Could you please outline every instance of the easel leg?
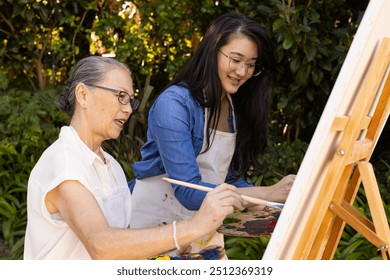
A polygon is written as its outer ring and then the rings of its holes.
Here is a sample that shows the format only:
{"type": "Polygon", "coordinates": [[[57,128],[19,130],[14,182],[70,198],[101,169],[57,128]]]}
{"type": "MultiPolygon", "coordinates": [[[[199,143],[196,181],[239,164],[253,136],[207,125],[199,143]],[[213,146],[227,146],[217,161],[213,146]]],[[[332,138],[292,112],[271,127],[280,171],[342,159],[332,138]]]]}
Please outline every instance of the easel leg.
{"type": "Polygon", "coordinates": [[[363,162],[359,162],[358,165],[367,199],[370,210],[375,228],[376,233],[378,237],[385,241],[385,244],[380,245],[379,249],[380,249],[382,253],[382,257],[385,259],[389,259],[390,232],[389,224],[387,220],[379,190],[377,183],[372,165],[369,162],[365,161],[363,162]]]}
{"type": "MultiPolygon", "coordinates": [[[[337,193],[337,200],[344,200],[347,204],[352,204],[355,199],[358,189],[361,183],[361,178],[358,169],[351,166],[346,171],[347,173],[341,178],[345,178],[345,181],[339,184],[346,186],[346,191],[344,192],[337,193]],[[353,173],[350,180],[348,175],[351,171],[353,173]]],[[[336,251],[338,245],[345,226],[345,221],[337,215],[335,216],[333,224],[327,229],[329,232],[329,237],[326,243],[321,259],[327,260],[332,259],[336,251]]]]}
{"type": "Polygon", "coordinates": [[[385,260],[390,260],[389,246],[385,246],[381,249],[379,250],[381,250],[382,258],[385,260]]]}

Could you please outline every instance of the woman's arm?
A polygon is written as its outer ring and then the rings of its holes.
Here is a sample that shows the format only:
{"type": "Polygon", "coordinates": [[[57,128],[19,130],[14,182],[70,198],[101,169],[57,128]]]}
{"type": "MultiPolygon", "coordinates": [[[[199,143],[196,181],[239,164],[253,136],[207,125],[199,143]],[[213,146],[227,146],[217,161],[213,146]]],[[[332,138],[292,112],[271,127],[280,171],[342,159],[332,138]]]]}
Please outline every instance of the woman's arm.
{"type": "MultiPolygon", "coordinates": [[[[46,205],[50,213],[54,213],[59,212],[87,249],[92,259],[144,259],[175,248],[173,236],[173,225],[168,225],[159,227],[143,229],[126,229],[110,227],[96,200],[90,191],[77,181],[65,181],[48,193],[45,200],[46,205]]],[[[234,208],[242,209],[242,198],[235,192],[235,188],[229,185],[225,184],[208,193],[200,209],[191,219],[177,223],[177,230],[176,234],[179,244],[184,245],[216,229],[227,215],[233,212],[234,208]]]]}
{"type": "Polygon", "coordinates": [[[296,176],[291,174],[284,177],[277,183],[271,186],[245,187],[236,189],[241,194],[258,198],[274,202],[283,203],[285,202],[287,198],[292,186],[296,176]]]}

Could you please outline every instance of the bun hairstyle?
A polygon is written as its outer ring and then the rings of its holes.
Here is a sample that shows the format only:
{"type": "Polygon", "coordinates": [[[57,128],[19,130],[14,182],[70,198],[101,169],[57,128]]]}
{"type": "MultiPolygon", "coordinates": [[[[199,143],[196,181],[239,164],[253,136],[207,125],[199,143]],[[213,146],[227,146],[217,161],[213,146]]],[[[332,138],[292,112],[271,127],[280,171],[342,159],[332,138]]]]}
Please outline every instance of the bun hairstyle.
{"type": "Polygon", "coordinates": [[[70,91],[70,80],[68,79],[65,83],[60,90],[60,93],[57,99],[56,105],[64,112],[71,117],[72,117],[74,112],[75,106],[75,97],[74,92],[71,96],[70,91]]]}
{"type": "Polygon", "coordinates": [[[60,93],[57,99],[56,104],[60,109],[71,117],[72,117],[75,111],[76,104],[75,91],[76,88],[79,83],[87,83],[94,84],[98,83],[103,80],[107,72],[111,70],[118,69],[123,69],[127,71],[131,74],[129,68],[122,63],[112,58],[97,56],[90,56],[80,60],[75,66],[71,75],[60,90],[60,93]]]}

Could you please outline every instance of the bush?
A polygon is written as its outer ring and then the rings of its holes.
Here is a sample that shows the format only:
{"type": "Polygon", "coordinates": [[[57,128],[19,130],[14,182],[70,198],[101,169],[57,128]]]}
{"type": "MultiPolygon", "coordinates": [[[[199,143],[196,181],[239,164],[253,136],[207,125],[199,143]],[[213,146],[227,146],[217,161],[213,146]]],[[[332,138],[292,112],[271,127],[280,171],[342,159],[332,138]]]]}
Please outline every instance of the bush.
{"type": "Polygon", "coordinates": [[[59,127],[65,123],[66,116],[55,107],[54,102],[57,90],[53,89],[39,91],[34,93],[26,90],[19,90],[8,87],[8,81],[0,74],[0,114],[0,118],[4,121],[0,122],[0,223],[1,227],[0,236],[0,258],[7,259],[21,259],[23,254],[24,237],[27,220],[27,212],[26,201],[28,177],[33,167],[44,149],[58,137],[59,127]]]}
{"type": "Polygon", "coordinates": [[[279,143],[271,143],[271,140],[259,160],[262,167],[258,170],[253,170],[250,174],[250,178],[249,180],[252,184],[257,186],[262,185],[268,186],[276,183],[283,177],[289,174],[295,174],[297,173],[306,151],[309,145],[301,140],[297,140],[289,145],[287,142],[279,143]]]}

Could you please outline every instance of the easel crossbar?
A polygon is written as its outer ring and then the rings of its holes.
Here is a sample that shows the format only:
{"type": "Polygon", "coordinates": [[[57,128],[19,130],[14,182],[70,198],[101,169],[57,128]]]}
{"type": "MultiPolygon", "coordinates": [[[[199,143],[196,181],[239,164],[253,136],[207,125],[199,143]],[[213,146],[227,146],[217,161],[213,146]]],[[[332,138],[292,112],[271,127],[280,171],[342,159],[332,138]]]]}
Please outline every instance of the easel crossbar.
{"type": "Polygon", "coordinates": [[[384,244],[386,244],[385,240],[382,239],[376,234],[374,224],[365,217],[358,212],[354,207],[344,202],[343,201],[341,205],[334,203],[330,204],[330,210],[358,232],[376,247],[379,249],[384,244]]]}

